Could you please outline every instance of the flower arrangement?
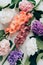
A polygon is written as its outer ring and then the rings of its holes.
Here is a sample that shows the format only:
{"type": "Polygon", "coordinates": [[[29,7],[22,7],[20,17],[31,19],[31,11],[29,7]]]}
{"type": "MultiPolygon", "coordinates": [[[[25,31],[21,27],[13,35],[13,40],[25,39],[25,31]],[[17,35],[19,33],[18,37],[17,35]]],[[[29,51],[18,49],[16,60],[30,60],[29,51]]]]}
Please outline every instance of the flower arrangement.
{"type": "Polygon", "coordinates": [[[0,3],[0,11],[1,9],[0,14],[0,24],[6,24],[5,26],[3,25],[2,25],[3,27],[2,31],[1,29],[0,32],[0,60],[2,61],[0,61],[2,64],[0,65],[4,65],[4,64],[6,61],[7,60],[10,65],[21,65],[19,64],[24,65],[28,65],[26,64],[32,65],[36,65],[40,64],[40,60],[40,58],[42,63],[43,61],[42,62],[43,57],[43,39],[41,41],[40,36],[43,38],[43,23],[41,21],[40,23],[40,18],[42,18],[41,14],[43,14],[43,11],[37,10],[38,5],[40,5],[40,4],[42,0],[40,0],[38,4],[36,4],[36,1],[34,0],[21,0],[23,1],[19,0],[8,0],[10,1],[6,0],[7,1],[3,0],[1,3],[1,0],[0,1],[1,5],[0,3]],[[17,14],[14,16],[16,9],[18,9],[19,10],[17,14]],[[34,19],[35,17],[35,20],[32,24],[32,22],[34,19]],[[17,33],[16,32],[18,33],[14,36],[13,35],[13,34],[17,33]],[[24,63],[23,61],[26,59],[26,60],[24,63]],[[8,22],[10,24],[7,24],[8,22]],[[35,36],[36,34],[37,36],[38,37],[35,36]],[[11,39],[15,38],[14,39],[14,40],[11,39]],[[27,40],[27,42],[24,41],[27,40]],[[39,59],[39,62],[36,61],[38,61],[39,59]],[[14,10],[15,8],[15,12],[14,10]],[[3,59],[4,57],[4,61],[3,59]],[[13,36],[10,36],[11,35],[13,36]]]}

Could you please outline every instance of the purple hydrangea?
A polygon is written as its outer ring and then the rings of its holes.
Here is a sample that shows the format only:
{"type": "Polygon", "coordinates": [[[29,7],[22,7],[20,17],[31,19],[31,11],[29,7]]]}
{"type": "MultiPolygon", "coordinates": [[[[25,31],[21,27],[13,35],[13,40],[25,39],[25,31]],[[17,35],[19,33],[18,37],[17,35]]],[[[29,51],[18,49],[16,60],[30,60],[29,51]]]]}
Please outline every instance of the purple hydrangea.
{"type": "Polygon", "coordinates": [[[34,33],[39,36],[43,36],[43,25],[40,21],[36,20],[37,21],[33,22],[32,27],[31,26],[33,33],[34,33]]]}
{"type": "Polygon", "coordinates": [[[8,57],[8,61],[10,64],[11,65],[16,65],[18,60],[22,61],[21,60],[23,59],[23,55],[25,55],[20,51],[22,50],[18,50],[16,49],[10,53],[8,57]]]}

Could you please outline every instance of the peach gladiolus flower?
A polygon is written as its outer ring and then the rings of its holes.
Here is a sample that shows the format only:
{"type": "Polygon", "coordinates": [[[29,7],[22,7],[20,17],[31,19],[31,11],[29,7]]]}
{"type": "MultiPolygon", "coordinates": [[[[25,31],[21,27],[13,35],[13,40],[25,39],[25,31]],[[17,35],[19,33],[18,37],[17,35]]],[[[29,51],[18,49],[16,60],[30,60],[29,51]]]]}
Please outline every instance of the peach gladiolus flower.
{"type": "Polygon", "coordinates": [[[10,33],[11,34],[16,32],[20,29],[21,25],[27,22],[31,19],[33,15],[30,13],[27,14],[27,13],[23,11],[19,11],[21,12],[17,15],[15,16],[14,17],[10,24],[8,28],[5,29],[5,31],[10,33]]]}

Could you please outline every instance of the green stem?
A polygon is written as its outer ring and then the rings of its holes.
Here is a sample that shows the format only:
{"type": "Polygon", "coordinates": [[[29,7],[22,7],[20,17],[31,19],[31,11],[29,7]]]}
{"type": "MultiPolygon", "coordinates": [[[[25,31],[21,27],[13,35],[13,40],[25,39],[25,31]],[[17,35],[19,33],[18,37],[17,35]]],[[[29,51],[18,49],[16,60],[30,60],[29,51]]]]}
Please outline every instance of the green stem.
{"type": "Polygon", "coordinates": [[[40,2],[33,8],[35,9],[41,4],[39,3],[43,0],[38,1],[40,2]]]}
{"type": "MultiPolygon", "coordinates": [[[[9,53],[3,62],[2,65],[4,65],[4,64],[6,61],[10,53],[9,53]]],[[[10,52],[14,50],[16,47],[15,45],[14,45],[10,52]]]]}
{"type": "Polygon", "coordinates": [[[9,35],[9,33],[6,33],[8,34],[4,34],[1,38],[0,36],[0,41],[5,38],[7,38],[5,37],[9,35]]]}
{"type": "MultiPolygon", "coordinates": [[[[36,5],[32,11],[33,14],[35,8],[36,11],[36,8],[41,4],[39,3],[43,0],[40,0],[38,4],[36,5]]],[[[31,23],[31,21],[35,20],[34,19],[34,15],[33,17],[30,21],[30,23],[27,24],[30,25],[31,23]]]]}

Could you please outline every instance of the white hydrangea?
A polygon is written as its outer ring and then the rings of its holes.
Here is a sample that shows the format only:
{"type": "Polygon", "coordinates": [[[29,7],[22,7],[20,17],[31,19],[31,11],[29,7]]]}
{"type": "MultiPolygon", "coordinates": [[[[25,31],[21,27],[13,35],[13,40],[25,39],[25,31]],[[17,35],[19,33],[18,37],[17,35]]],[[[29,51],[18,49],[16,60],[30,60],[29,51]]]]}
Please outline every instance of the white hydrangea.
{"type": "Polygon", "coordinates": [[[14,16],[15,11],[13,10],[15,9],[6,9],[8,8],[4,9],[1,11],[0,12],[0,21],[2,24],[6,24],[10,22],[14,16]]]}
{"type": "Polygon", "coordinates": [[[41,19],[40,17],[40,22],[43,23],[43,16],[41,19]]]}
{"type": "Polygon", "coordinates": [[[11,3],[11,0],[0,0],[0,6],[4,7],[11,3]]]}
{"type": "Polygon", "coordinates": [[[38,60],[37,65],[43,65],[43,59],[39,59],[39,62],[38,60]]]}
{"type": "Polygon", "coordinates": [[[37,47],[36,40],[35,38],[32,38],[29,40],[28,41],[26,44],[26,51],[28,52],[26,52],[28,56],[36,54],[34,53],[38,51],[37,47]]]}
{"type": "Polygon", "coordinates": [[[3,39],[4,40],[0,41],[0,56],[3,55],[1,56],[7,55],[10,51],[10,45],[9,40],[3,39]]]}

